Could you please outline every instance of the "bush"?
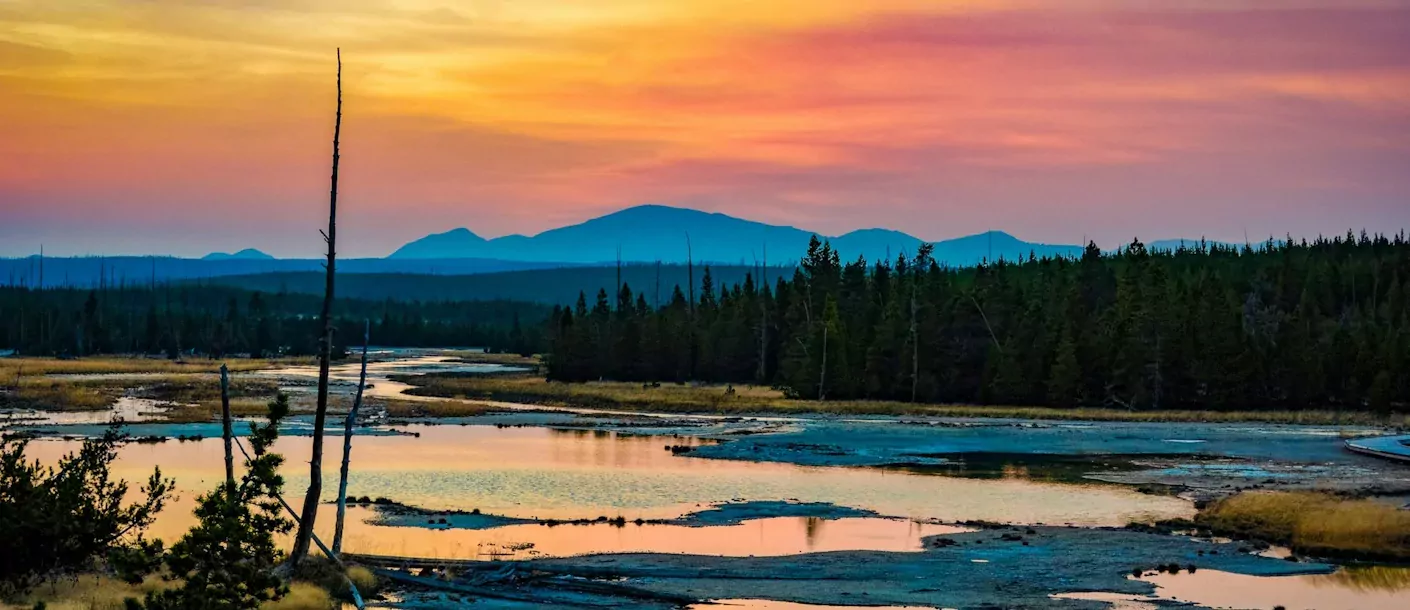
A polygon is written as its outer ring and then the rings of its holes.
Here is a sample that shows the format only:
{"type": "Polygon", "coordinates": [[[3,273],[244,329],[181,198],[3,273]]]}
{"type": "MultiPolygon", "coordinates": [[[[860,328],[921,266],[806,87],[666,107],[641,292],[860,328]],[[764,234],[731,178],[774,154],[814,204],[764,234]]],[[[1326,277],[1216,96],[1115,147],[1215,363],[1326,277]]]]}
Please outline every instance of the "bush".
{"type": "Polygon", "coordinates": [[[172,578],[184,580],[182,587],[147,595],[144,602],[130,600],[129,607],[153,610],[193,610],[212,607],[228,610],[255,610],[265,603],[282,598],[289,590],[274,571],[284,555],[275,542],[275,535],[288,532],[292,522],[282,517],[278,496],[284,482],[277,470],[284,458],[267,450],[277,438],[279,421],[288,414],[288,397],[281,393],[269,405],[268,421],[262,425],[252,425],[249,440],[253,454],[245,460],[245,474],[235,484],[225,483],[199,498],[196,513],[199,522],[165,555],[165,563],[172,578]]]}
{"type": "Polygon", "coordinates": [[[28,440],[0,439],[0,594],[22,593],[47,576],[89,569],[96,561],[132,542],[145,549],[141,535],[170,496],[173,481],[163,478],[158,468],[140,491],[142,498],[132,504],[122,504],[130,488],[126,481],[110,479],[110,468],[125,437],[112,428],[100,438],[86,440],[78,452],[65,455],[54,468],[25,460],[24,454],[28,440]]]}

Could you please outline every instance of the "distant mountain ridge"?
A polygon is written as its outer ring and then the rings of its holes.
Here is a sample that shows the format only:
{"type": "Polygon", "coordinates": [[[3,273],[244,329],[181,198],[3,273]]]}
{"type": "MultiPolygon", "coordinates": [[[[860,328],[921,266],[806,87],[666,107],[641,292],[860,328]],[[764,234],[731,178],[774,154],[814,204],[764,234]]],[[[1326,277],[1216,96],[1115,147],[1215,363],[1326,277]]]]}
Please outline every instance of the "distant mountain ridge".
{"type": "MultiPolygon", "coordinates": [[[[827,240],[846,262],[863,256],[870,261],[893,259],[902,253],[913,254],[925,241],[900,231],[884,229],[861,229],[835,237],[789,226],[771,225],[717,213],[657,205],[645,205],[628,208],[577,224],[549,230],[534,236],[513,235],[487,240],[464,228],[434,234],[408,243],[390,255],[389,259],[430,259],[479,258],[528,261],[554,261],[590,264],[621,260],[631,262],[684,262],[691,258],[698,262],[750,264],[767,259],[775,263],[801,259],[813,234],[827,240]]],[[[1073,256],[1080,254],[1081,246],[1026,242],[999,230],[935,242],[935,260],[954,266],[974,265],[983,260],[1016,260],[1030,255],[1073,256]]]]}
{"type": "Polygon", "coordinates": [[[200,260],[273,260],[276,258],[257,249],[247,248],[234,253],[213,252],[206,255],[200,260]]]}

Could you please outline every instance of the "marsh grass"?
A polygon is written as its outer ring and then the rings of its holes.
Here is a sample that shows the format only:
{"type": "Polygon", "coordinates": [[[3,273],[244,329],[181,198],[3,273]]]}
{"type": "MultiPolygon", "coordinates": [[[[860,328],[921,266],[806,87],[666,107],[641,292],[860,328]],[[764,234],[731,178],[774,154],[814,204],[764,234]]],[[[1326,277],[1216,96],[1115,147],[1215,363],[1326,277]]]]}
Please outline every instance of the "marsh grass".
{"type": "Polygon", "coordinates": [[[325,610],[338,607],[326,589],[317,585],[305,582],[296,582],[291,583],[289,592],[281,599],[266,603],[261,606],[262,610],[325,610]]]}
{"type": "Polygon", "coordinates": [[[347,571],[347,576],[358,588],[360,593],[366,596],[373,594],[378,590],[380,583],[376,575],[368,568],[361,566],[350,566],[347,571]]]}
{"type": "MultiPolygon", "coordinates": [[[[187,374],[168,374],[153,378],[145,378],[138,383],[127,382],[135,396],[156,400],[192,404],[211,403],[218,407],[220,398],[220,385],[218,377],[205,375],[187,374]]],[[[231,399],[252,398],[262,398],[267,399],[277,393],[278,385],[274,380],[231,377],[229,391],[231,399]]]]}
{"type": "Polygon", "coordinates": [[[1216,502],[1196,515],[1196,523],[1218,534],[1251,538],[1287,545],[1296,553],[1319,556],[1401,561],[1410,560],[1410,511],[1400,510],[1387,503],[1364,499],[1344,499],[1326,493],[1257,491],[1242,493],[1216,502]]]}
{"type": "Polygon", "coordinates": [[[55,358],[27,357],[0,358],[0,387],[13,383],[17,375],[30,376],[60,374],[123,374],[156,373],[172,374],[191,373],[215,374],[223,362],[231,372],[244,372],[297,365],[306,365],[316,363],[312,358],[241,359],[237,358],[223,360],[199,359],[184,361],[140,357],[98,356],[79,359],[63,360],[55,358]]]}
{"type": "Polygon", "coordinates": [[[1359,591],[1402,591],[1410,589],[1410,568],[1406,567],[1375,565],[1365,566],[1346,566],[1331,574],[1321,577],[1339,586],[1359,591]]]}
{"type": "Polygon", "coordinates": [[[463,352],[455,354],[455,362],[497,364],[535,369],[543,362],[539,356],[523,356],[518,354],[504,353],[463,352]]]}
{"type": "MultiPolygon", "coordinates": [[[[164,421],[171,423],[200,423],[213,421],[221,417],[221,406],[219,401],[195,404],[177,405],[168,409],[164,416],[164,421]]],[[[254,398],[231,399],[231,412],[234,417],[259,417],[268,413],[268,399],[254,398]]]]}
{"type": "MultiPolygon", "coordinates": [[[[141,599],[149,592],[155,592],[179,586],[179,582],[165,580],[159,575],[148,576],[142,583],[134,585],[105,575],[85,574],[72,577],[62,578],[43,584],[26,594],[9,599],[0,600],[0,610],[31,610],[39,602],[44,602],[46,610],[123,610],[125,598],[141,599]]],[[[315,584],[307,582],[293,582],[286,596],[279,600],[263,604],[262,610],[326,610],[338,606],[327,591],[315,584]]],[[[366,590],[375,591],[376,578],[364,568],[355,568],[349,573],[357,583],[364,575],[352,572],[362,569],[370,584],[366,590]]]]}
{"type": "Polygon", "coordinates": [[[409,393],[424,396],[488,400],[610,410],[633,410],[670,413],[759,414],[784,414],[891,415],[1145,422],[1237,422],[1324,425],[1342,424],[1399,427],[1410,425],[1410,415],[1386,417],[1368,413],[1340,413],[1320,410],[1292,411],[1189,411],[1185,410],[1131,411],[1117,409],[984,406],[948,404],[923,404],[887,401],[807,401],[786,398],[781,391],[761,386],[733,385],[734,393],[728,393],[727,386],[662,383],[659,387],[643,387],[641,383],[603,381],[573,384],[544,381],[540,376],[520,375],[448,375],[398,376],[393,379],[418,386],[409,393]]]}
{"type": "Polygon", "coordinates": [[[437,418],[478,416],[497,411],[494,407],[482,404],[447,401],[425,401],[397,400],[393,399],[380,402],[385,406],[388,416],[394,418],[407,418],[430,417],[437,418]]]}
{"type": "Polygon", "coordinates": [[[12,385],[0,391],[0,407],[27,409],[74,411],[104,409],[123,394],[123,388],[117,384],[92,380],[64,380],[45,377],[21,378],[18,386],[12,385]]]}
{"type": "MultiPolygon", "coordinates": [[[[105,409],[123,395],[180,403],[208,403],[219,400],[218,361],[179,362],[135,357],[99,357],[77,360],[21,357],[0,359],[0,408],[68,411],[105,409]],[[141,375],[141,378],[124,378],[123,375],[141,375]]],[[[237,397],[270,396],[277,389],[271,381],[236,379],[232,384],[232,395],[237,397]]],[[[282,359],[278,360],[232,360],[227,364],[232,372],[250,371],[301,362],[305,359],[282,359]]]]}
{"type": "Polygon", "coordinates": [[[173,587],[176,583],[164,580],[160,575],[149,576],[142,583],[134,585],[105,575],[85,574],[77,576],[61,578],[42,584],[24,595],[0,601],[0,610],[29,610],[42,601],[48,610],[123,610],[125,598],[132,597],[140,599],[148,592],[159,591],[173,587]]]}

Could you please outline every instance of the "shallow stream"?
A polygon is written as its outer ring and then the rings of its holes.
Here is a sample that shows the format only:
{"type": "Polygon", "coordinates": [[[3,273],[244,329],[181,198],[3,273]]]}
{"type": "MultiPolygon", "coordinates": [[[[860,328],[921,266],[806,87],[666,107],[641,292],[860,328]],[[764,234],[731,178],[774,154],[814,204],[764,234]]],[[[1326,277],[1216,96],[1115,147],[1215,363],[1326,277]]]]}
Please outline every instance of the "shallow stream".
{"type": "MultiPolygon", "coordinates": [[[[456,425],[398,425],[396,434],[358,435],[354,441],[350,496],[382,497],[432,512],[411,519],[389,520],[379,507],[350,506],[344,549],[354,553],[456,559],[525,558],[639,551],[744,557],[852,550],[919,552],[924,537],[965,531],[951,523],[970,520],[1024,524],[1120,526],[1134,520],[1190,517],[1195,509],[1185,498],[1138,493],[1133,486],[1035,474],[1043,459],[991,459],[980,476],[941,466],[897,468],[800,464],[801,459],[781,459],[759,444],[763,462],[727,451],[734,440],[680,434],[670,436],[538,426],[476,425],[473,419],[456,425]],[[724,503],[779,501],[830,504],[873,512],[879,516],[781,516],[762,513],[725,525],[632,523],[681,517],[724,503]],[[436,511],[475,511],[488,515],[541,520],[621,519],[625,521],[551,526],[535,521],[474,529],[443,524],[436,511]],[[671,445],[709,448],[699,457],[670,451],[671,445]]],[[[1410,576],[1390,567],[1368,576],[1348,570],[1325,576],[1255,577],[1214,571],[1143,577],[1159,587],[1159,597],[1224,607],[1385,609],[1410,607],[1410,576]]],[[[224,472],[220,439],[125,445],[115,474],[133,482],[144,480],[154,466],[176,479],[180,498],[166,510],[148,535],[172,541],[191,526],[195,496],[213,488],[224,472]]],[[[387,375],[448,371],[499,371],[503,366],[454,364],[440,359],[421,358],[377,363],[369,370],[374,396],[403,397],[407,386],[387,380],[387,375]]],[[[311,441],[306,436],[282,437],[274,449],[288,457],[286,496],[296,506],[307,479],[300,466],[311,441]]],[[[51,463],[78,446],[78,441],[46,438],[32,441],[29,456],[51,463]]],[[[331,436],[325,461],[325,500],[333,499],[342,437],[331,436]]],[[[1161,431],[1164,440],[1210,438],[1219,444],[1238,440],[1211,434],[1209,426],[1161,431]]],[[[114,409],[128,418],[150,416],[153,406],[123,400],[114,409]]],[[[1119,607],[1150,607],[1158,598],[1101,595],[1119,607]]],[[[313,367],[268,372],[303,388],[313,367]]],[[[97,414],[53,417],[44,423],[95,424],[105,421],[97,414]]],[[[747,608],[813,608],[738,599],[731,604],[747,608]]],[[[334,509],[321,510],[318,532],[331,539],[334,509]]],[[[1208,442],[1166,443],[1163,452],[1197,451],[1208,442]]],[[[345,365],[334,369],[334,379],[356,383],[356,369],[345,365]]],[[[1276,444],[1315,438],[1319,431],[1268,438],[1276,444]]],[[[983,437],[985,430],[963,430],[957,438],[983,437]]],[[[768,442],[771,436],[747,437],[750,443],[768,442]]],[[[1109,468],[1093,457],[1092,469],[1109,468]]],[[[992,431],[999,435],[1016,433],[1006,428],[992,431]]]]}

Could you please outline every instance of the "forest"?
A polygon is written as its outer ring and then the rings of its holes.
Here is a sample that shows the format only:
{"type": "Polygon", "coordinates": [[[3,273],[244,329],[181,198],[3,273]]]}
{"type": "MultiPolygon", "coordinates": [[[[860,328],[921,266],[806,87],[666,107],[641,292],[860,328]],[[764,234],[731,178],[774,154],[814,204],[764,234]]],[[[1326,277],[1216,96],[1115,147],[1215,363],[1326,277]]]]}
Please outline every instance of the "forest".
{"type": "MultiPolygon", "coordinates": [[[[609,288],[624,282],[636,287],[653,307],[669,298],[671,286],[688,284],[688,270],[685,264],[624,263],[619,266],[576,266],[454,275],[399,273],[338,273],[338,294],[354,299],[377,300],[465,301],[498,299],[542,303],[548,306],[570,302],[581,292],[594,295],[601,288],[609,288]]],[[[323,294],[323,276],[312,272],[288,273],[281,272],[208,278],[189,283],[229,286],[265,292],[323,294]]],[[[737,264],[711,266],[716,283],[740,283],[746,273],[757,272],[755,267],[737,264]]],[[[768,272],[775,276],[794,271],[791,265],[787,267],[770,267],[768,272]]]]}
{"type": "MultiPolygon", "coordinates": [[[[171,358],[191,354],[214,357],[242,354],[254,356],[315,355],[322,326],[316,316],[322,295],[251,291],[221,286],[182,284],[128,285],[87,288],[56,288],[0,287],[0,348],[28,355],[80,357],[99,353],[164,354],[171,358]]],[[[544,348],[542,328],[550,309],[543,305],[499,300],[479,301],[421,301],[338,299],[335,308],[335,352],[345,352],[349,343],[361,343],[364,319],[370,321],[374,344],[389,347],[483,347],[496,351],[535,353],[544,348]]]]}
{"type": "Polygon", "coordinates": [[[814,239],[800,265],[787,277],[748,276],[731,286],[717,286],[709,268],[699,269],[699,288],[676,289],[658,309],[629,285],[552,310],[548,374],[552,380],[704,381],[775,386],[798,398],[888,400],[1067,407],[1102,406],[1132,409],[1402,409],[1410,399],[1410,284],[1410,246],[1403,233],[1393,237],[1350,234],[1311,241],[1273,240],[1253,246],[1229,247],[1202,243],[1172,251],[1150,250],[1138,240],[1107,255],[1090,243],[1080,257],[997,261],[965,269],[937,265],[927,248],[892,261],[842,261],[828,244],[814,239]]]}

